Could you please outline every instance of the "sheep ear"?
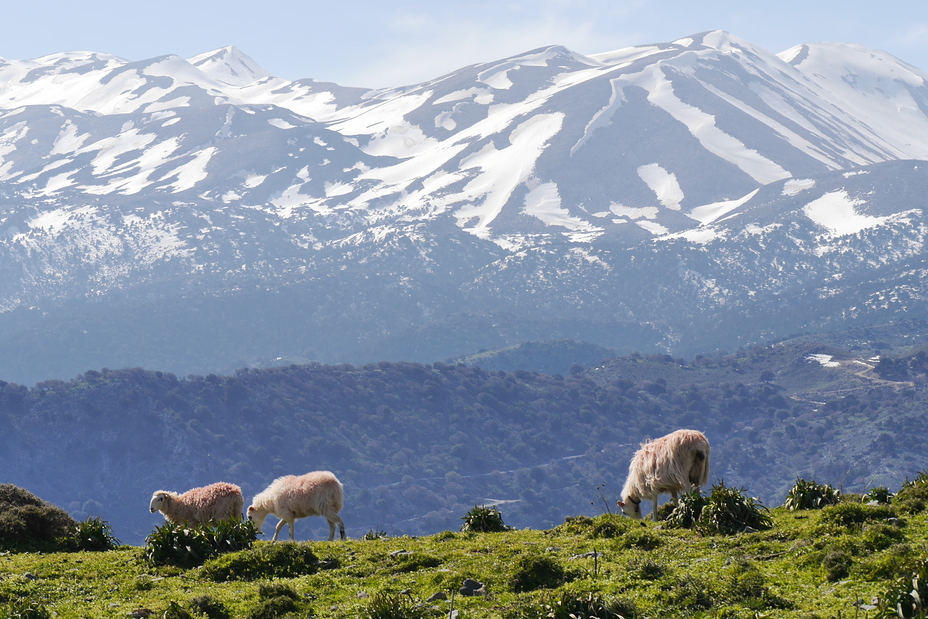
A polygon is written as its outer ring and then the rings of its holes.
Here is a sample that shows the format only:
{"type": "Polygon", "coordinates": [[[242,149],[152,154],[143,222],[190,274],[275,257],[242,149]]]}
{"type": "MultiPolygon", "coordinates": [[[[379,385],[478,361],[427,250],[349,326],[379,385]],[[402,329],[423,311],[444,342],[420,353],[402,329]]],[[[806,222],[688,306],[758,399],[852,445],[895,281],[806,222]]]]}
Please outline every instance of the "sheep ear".
{"type": "Polygon", "coordinates": [[[617,506],[625,508],[625,504],[623,501],[619,500],[617,502],[617,506]]]}

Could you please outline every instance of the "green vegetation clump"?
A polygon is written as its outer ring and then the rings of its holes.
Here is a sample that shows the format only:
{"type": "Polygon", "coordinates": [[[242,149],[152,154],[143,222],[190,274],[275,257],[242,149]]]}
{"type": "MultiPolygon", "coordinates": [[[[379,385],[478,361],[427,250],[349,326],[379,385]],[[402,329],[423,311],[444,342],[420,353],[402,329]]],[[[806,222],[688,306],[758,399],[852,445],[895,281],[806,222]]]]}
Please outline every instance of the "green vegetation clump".
{"type": "Polygon", "coordinates": [[[568,580],[568,576],[564,569],[554,558],[544,555],[521,556],[515,563],[509,583],[512,590],[517,593],[531,591],[539,589],[554,589],[568,580]]]}
{"type": "Polygon", "coordinates": [[[77,525],[73,518],[62,509],[37,497],[26,490],[10,484],[0,484],[0,548],[19,550],[53,550],[67,547],[77,525]]]}
{"type": "Polygon", "coordinates": [[[615,598],[592,593],[583,594],[567,590],[556,594],[549,594],[537,602],[524,605],[523,607],[510,611],[505,615],[505,619],[633,619],[639,616],[636,607],[633,603],[615,598]]]}
{"type": "Polygon", "coordinates": [[[197,596],[190,600],[190,607],[197,614],[205,616],[209,619],[231,619],[231,616],[224,604],[210,595],[197,596]]]}
{"type": "Polygon", "coordinates": [[[0,606],[0,619],[52,619],[52,615],[44,605],[27,598],[20,599],[11,601],[7,604],[0,606]]]}
{"type": "Polygon", "coordinates": [[[884,521],[897,515],[893,507],[886,505],[871,506],[860,503],[840,503],[825,507],[822,511],[820,522],[823,527],[832,530],[841,527],[855,527],[859,529],[867,522],[884,521]]]}
{"type": "Polygon", "coordinates": [[[219,522],[188,527],[184,525],[168,522],[158,527],[146,538],[145,559],[152,565],[172,565],[183,568],[199,566],[213,556],[250,548],[257,538],[257,530],[251,521],[224,520],[219,522]]]}
{"type": "Polygon", "coordinates": [[[262,542],[251,549],[224,554],[207,560],[203,566],[204,577],[216,582],[235,580],[243,580],[247,581],[274,578],[289,578],[316,573],[321,567],[320,562],[309,544],[290,542],[262,542]]]}
{"type": "Polygon", "coordinates": [[[880,604],[877,610],[876,619],[923,619],[928,616],[928,559],[922,559],[904,576],[895,581],[883,594],[880,598],[880,604]]]}
{"type": "Polygon", "coordinates": [[[259,603],[248,615],[248,619],[276,619],[312,616],[312,613],[305,609],[300,596],[294,589],[287,585],[279,583],[269,583],[259,585],[259,603]]]}
{"type": "Polygon", "coordinates": [[[77,550],[90,551],[103,551],[112,550],[116,548],[120,545],[120,541],[114,535],[112,528],[108,522],[97,517],[90,517],[76,524],[73,534],[74,543],[77,550]]]}
{"type": "Polygon", "coordinates": [[[501,514],[496,507],[479,506],[475,505],[462,519],[464,523],[461,528],[461,532],[477,532],[481,533],[494,532],[502,532],[510,530],[509,526],[505,525],[501,514]]]}
{"type": "Polygon", "coordinates": [[[870,502],[875,501],[881,504],[890,504],[894,496],[894,494],[886,487],[881,485],[870,489],[865,492],[862,498],[863,502],[870,502]]]}
{"type": "Polygon", "coordinates": [[[920,471],[912,481],[906,479],[901,488],[892,499],[892,503],[901,513],[912,514],[923,512],[928,504],[928,471],[920,471]]]}
{"type": "Polygon", "coordinates": [[[814,481],[807,481],[798,477],[793,487],[789,491],[783,506],[790,510],[798,510],[821,509],[826,506],[836,504],[840,501],[840,491],[826,484],[819,484],[814,481]]]}
{"type": "Polygon", "coordinates": [[[701,515],[709,500],[706,496],[702,495],[699,489],[695,488],[689,492],[680,496],[677,504],[665,519],[670,526],[682,528],[695,528],[701,515]]]}
{"type": "Polygon", "coordinates": [[[162,615],[162,619],[194,619],[194,617],[176,601],[171,601],[168,607],[162,615]]]}
{"type": "Polygon", "coordinates": [[[696,529],[705,534],[717,534],[726,535],[741,532],[750,529],[757,531],[772,528],[772,521],[765,507],[755,498],[745,496],[743,489],[729,488],[721,481],[714,485],[705,505],[702,510],[698,519],[696,529]]]}
{"type": "Polygon", "coordinates": [[[363,619],[426,619],[440,615],[425,605],[414,601],[408,596],[401,594],[393,594],[381,592],[373,596],[363,614],[363,619]]]}

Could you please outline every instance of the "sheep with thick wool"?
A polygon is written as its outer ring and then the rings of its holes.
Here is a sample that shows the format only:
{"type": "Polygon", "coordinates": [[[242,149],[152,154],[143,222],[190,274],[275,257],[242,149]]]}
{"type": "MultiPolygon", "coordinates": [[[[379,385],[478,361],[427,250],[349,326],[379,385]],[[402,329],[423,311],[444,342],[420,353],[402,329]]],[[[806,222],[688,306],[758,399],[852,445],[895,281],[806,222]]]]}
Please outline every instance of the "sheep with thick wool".
{"type": "Polygon", "coordinates": [[[218,482],[207,486],[190,489],[182,494],[161,490],[154,492],[150,504],[151,514],[160,510],[168,522],[192,526],[227,519],[241,520],[244,503],[244,498],[239,486],[224,482],[218,482]]]}
{"type": "Polygon", "coordinates": [[[659,494],[670,493],[676,502],[680,492],[689,492],[692,487],[700,488],[708,482],[710,446],[704,434],[698,431],[683,429],[654,440],[645,441],[634,455],[630,464],[628,476],[622,492],[622,499],[617,502],[625,514],[636,519],[642,519],[641,501],[644,497],[650,499],[653,505],[651,519],[655,521],[659,494]]]}
{"type": "Polygon", "coordinates": [[[290,540],[294,540],[294,523],[296,519],[311,516],[324,516],[329,524],[329,541],[334,539],[336,525],[338,525],[341,539],[346,538],[344,524],[339,514],[343,506],[343,487],[334,474],[328,471],[315,471],[300,476],[288,475],[276,479],[263,491],[256,496],[247,510],[247,516],[261,532],[267,514],[272,514],[280,518],[271,541],[276,541],[285,523],[289,525],[290,540]]]}

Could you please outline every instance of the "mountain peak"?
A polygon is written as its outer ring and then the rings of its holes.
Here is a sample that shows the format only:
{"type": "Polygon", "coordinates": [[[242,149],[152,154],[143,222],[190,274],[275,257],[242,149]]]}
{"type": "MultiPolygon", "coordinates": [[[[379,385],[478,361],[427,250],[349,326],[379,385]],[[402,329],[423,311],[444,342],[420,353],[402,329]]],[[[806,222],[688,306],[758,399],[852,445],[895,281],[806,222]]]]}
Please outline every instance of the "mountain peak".
{"type": "Polygon", "coordinates": [[[245,86],[265,77],[272,75],[259,65],[251,58],[240,50],[233,46],[227,46],[218,49],[200,54],[188,59],[190,63],[214,80],[233,86],[245,86]]]}

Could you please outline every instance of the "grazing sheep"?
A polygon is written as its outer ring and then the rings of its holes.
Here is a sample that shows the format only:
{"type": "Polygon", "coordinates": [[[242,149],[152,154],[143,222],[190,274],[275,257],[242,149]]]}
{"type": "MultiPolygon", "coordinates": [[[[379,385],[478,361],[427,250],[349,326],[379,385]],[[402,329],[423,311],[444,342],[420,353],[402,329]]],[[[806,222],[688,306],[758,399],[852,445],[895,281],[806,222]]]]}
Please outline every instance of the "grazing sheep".
{"type": "Polygon", "coordinates": [[[623,499],[617,502],[625,514],[636,519],[642,519],[641,502],[643,498],[651,499],[653,506],[651,517],[655,521],[659,494],[670,493],[676,502],[679,492],[689,492],[692,487],[700,488],[708,482],[710,445],[705,435],[696,430],[678,430],[658,439],[646,441],[634,455],[630,464],[628,476],[622,492],[623,499]]]}
{"type": "Polygon", "coordinates": [[[260,532],[267,514],[273,514],[279,518],[272,541],[276,541],[285,523],[289,524],[290,539],[294,540],[294,521],[299,518],[321,515],[327,519],[329,526],[329,541],[334,539],[336,523],[338,524],[341,540],[346,538],[343,520],[339,515],[343,505],[343,487],[335,475],[328,471],[316,471],[299,476],[289,475],[278,478],[254,498],[247,511],[248,519],[254,522],[260,532]]]}
{"type": "Polygon", "coordinates": [[[151,514],[161,510],[167,521],[190,526],[226,519],[241,519],[245,500],[238,485],[222,482],[201,487],[192,489],[179,495],[175,492],[159,490],[153,493],[150,505],[151,514]]]}

